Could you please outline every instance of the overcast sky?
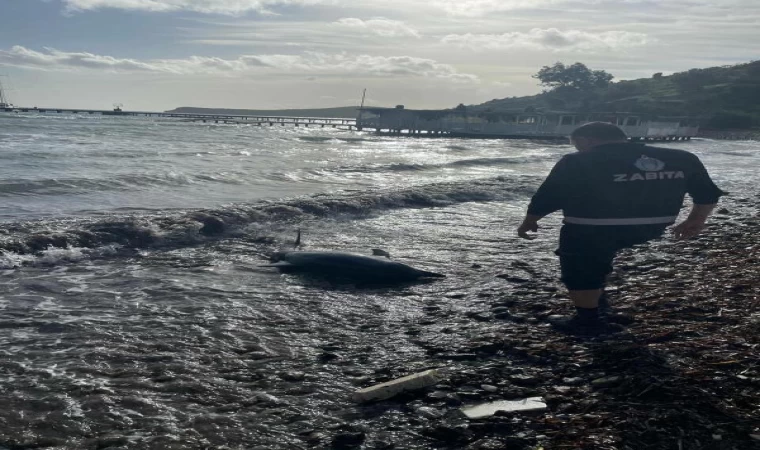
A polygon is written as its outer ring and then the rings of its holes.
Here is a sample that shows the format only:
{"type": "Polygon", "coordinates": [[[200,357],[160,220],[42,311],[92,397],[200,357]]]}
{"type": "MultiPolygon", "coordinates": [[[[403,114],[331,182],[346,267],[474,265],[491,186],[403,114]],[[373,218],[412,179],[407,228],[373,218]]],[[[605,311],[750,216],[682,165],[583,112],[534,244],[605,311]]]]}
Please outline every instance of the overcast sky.
{"type": "Polygon", "coordinates": [[[368,104],[389,106],[402,103],[411,108],[436,108],[478,103],[495,98],[533,94],[541,91],[532,76],[543,64],[583,62],[593,69],[609,70],[618,80],[648,77],[657,72],[669,73],[694,68],[747,62],[760,56],[760,0],[249,0],[0,0],[0,71],[2,84],[10,84],[10,99],[18,105],[105,108],[121,102],[128,110],[162,110],[185,106],[274,109],[281,108],[346,106],[359,103],[363,88],[368,88],[368,104]]]}

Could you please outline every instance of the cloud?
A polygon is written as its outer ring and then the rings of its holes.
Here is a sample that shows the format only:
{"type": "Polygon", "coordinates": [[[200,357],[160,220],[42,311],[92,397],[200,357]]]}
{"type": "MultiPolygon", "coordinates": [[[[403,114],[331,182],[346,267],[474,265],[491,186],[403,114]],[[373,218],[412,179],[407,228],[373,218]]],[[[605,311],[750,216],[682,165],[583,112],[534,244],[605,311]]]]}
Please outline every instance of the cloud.
{"type": "Polygon", "coordinates": [[[129,59],[119,59],[108,56],[102,56],[84,52],[72,53],[62,52],[49,48],[45,48],[46,53],[30,50],[21,46],[15,46],[8,50],[0,50],[0,64],[15,66],[37,68],[74,68],[107,69],[115,71],[161,71],[160,67],[151,64],[129,59]]]}
{"type": "Polygon", "coordinates": [[[501,13],[521,11],[542,10],[553,13],[546,20],[556,21],[558,12],[569,14],[579,11],[606,12],[612,18],[622,10],[628,13],[650,14],[655,19],[660,18],[659,11],[669,11],[668,17],[684,13],[716,18],[739,11],[744,15],[758,11],[758,2],[754,0],[671,0],[667,1],[647,0],[425,0],[386,0],[378,4],[377,0],[61,0],[67,12],[91,11],[101,9],[116,9],[162,13],[178,11],[188,11],[205,14],[240,15],[251,12],[270,14],[275,7],[324,5],[344,9],[367,11],[389,10],[420,20],[435,10],[441,10],[454,17],[481,17],[501,13]]]}
{"type": "MultiPolygon", "coordinates": [[[[61,0],[69,11],[87,11],[101,9],[111,9],[134,10],[154,12],[191,11],[199,13],[237,15],[249,12],[268,12],[269,8],[276,6],[299,5],[305,6],[323,4],[345,7],[376,7],[377,3],[370,0],[61,0]]],[[[431,7],[442,9],[453,15],[476,16],[494,12],[533,8],[577,1],[588,3],[598,3],[611,0],[434,0],[416,5],[406,0],[391,0],[385,6],[412,8],[421,7],[425,9],[431,7]]]]}
{"type": "Polygon", "coordinates": [[[239,15],[250,12],[268,13],[271,6],[331,4],[336,0],[62,0],[69,12],[105,9],[116,9],[155,12],[189,11],[207,14],[239,15]]]}
{"type": "Polygon", "coordinates": [[[384,37],[415,37],[419,39],[420,35],[418,31],[408,26],[404,22],[383,18],[376,18],[368,20],[364,20],[356,18],[341,18],[333,24],[362,32],[374,34],[384,37]]]}
{"type": "Polygon", "coordinates": [[[535,28],[526,33],[520,32],[512,32],[501,34],[454,34],[446,36],[442,39],[442,43],[479,50],[492,50],[522,48],[557,51],[586,51],[611,50],[641,46],[653,41],[646,34],[626,31],[609,31],[596,33],[577,30],[562,31],[555,28],[542,29],[535,28]]]}
{"type": "Polygon", "coordinates": [[[423,77],[463,83],[479,82],[478,76],[458,72],[453,66],[429,59],[406,56],[391,56],[353,55],[345,53],[331,54],[308,52],[297,55],[274,54],[266,55],[242,55],[234,59],[194,56],[184,59],[161,59],[142,61],[130,59],[122,59],[83,52],[65,52],[47,47],[43,53],[20,46],[15,46],[8,50],[0,50],[0,65],[6,65],[45,70],[103,70],[111,72],[146,72],[184,75],[207,74],[235,76],[242,76],[253,73],[272,73],[288,75],[311,75],[347,77],[423,77]]]}
{"type": "Polygon", "coordinates": [[[427,6],[442,9],[452,16],[467,17],[479,17],[497,13],[511,12],[522,10],[543,10],[553,13],[545,19],[549,21],[556,20],[558,13],[571,13],[579,11],[588,11],[594,14],[604,10],[612,19],[622,11],[640,13],[644,15],[649,14],[656,19],[660,11],[669,11],[671,17],[678,17],[682,14],[694,14],[706,17],[717,18],[736,11],[741,11],[745,15],[753,11],[758,11],[760,4],[755,0],[670,0],[666,1],[650,0],[428,0],[427,6]]]}
{"type": "Polygon", "coordinates": [[[477,82],[478,78],[474,75],[459,73],[453,66],[436,62],[435,60],[408,56],[384,56],[337,54],[329,54],[312,52],[301,55],[258,55],[258,59],[265,64],[290,73],[315,73],[328,75],[357,76],[406,76],[444,79],[457,82],[477,82]]]}
{"type": "MultiPolygon", "coordinates": [[[[199,13],[237,15],[249,12],[268,12],[270,7],[294,5],[305,6],[323,4],[345,7],[371,7],[376,10],[377,3],[370,0],[60,0],[65,4],[68,11],[85,11],[110,8],[114,9],[147,11],[152,12],[191,11],[199,13]]],[[[415,4],[406,0],[390,0],[384,6],[426,9],[430,7],[442,9],[452,15],[467,16],[477,16],[490,13],[520,9],[531,9],[545,7],[564,3],[577,2],[597,4],[612,1],[632,2],[640,0],[432,0],[415,4]]]]}
{"type": "MultiPolygon", "coordinates": [[[[564,3],[569,3],[575,0],[432,0],[430,4],[444,10],[451,15],[460,16],[470,16],[468,17],[480,16],[491,13],[509,11],[523,9],[532,9],[553,6],[564,3]]],[[[584,3],[598,3],[605,0],[588,0],[584,3]]]]}

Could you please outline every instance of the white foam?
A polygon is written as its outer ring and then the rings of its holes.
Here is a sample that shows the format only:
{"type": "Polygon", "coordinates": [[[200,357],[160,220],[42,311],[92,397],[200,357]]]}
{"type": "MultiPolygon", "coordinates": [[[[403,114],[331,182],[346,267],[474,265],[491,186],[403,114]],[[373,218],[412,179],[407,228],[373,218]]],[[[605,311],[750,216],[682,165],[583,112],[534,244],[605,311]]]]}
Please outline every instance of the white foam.
{"type": "Polygon", "coordinates": [[[21,255],[14,253],[8,252],[0,252],[0,269],[5,270],[14,269],[31,262],[35,259],[33,255],[21,255]]]}
{"type": "Polygon", "coordinates": [[[0,270],[12,270],[24,266],[47,266],[56,265],[66,262],[76,262],[84,260],[92,251],[92,249],[73,247],[63,249],[61,248],[50,247],[46,250],[42,251],[40,255],[35,255],[25,254],[23,255],[5,251],[0,251],[0,270]]]}
{"type": "Polygon", "coordinates": [[[35,310],[50,310],[55,309],[58,305],[55,297],[43,296],[43,301],[39,303],[32,308],[35,310]]]}
{"type": "Polygon", "coordinates": [[[63,249],[50,247],[42,252],[42,255],[36,258],[32,263],[36,265],[54,265],[63,262],[75,262],[80,261],[86,258],[85,249],[75,247],[63,249]]]}

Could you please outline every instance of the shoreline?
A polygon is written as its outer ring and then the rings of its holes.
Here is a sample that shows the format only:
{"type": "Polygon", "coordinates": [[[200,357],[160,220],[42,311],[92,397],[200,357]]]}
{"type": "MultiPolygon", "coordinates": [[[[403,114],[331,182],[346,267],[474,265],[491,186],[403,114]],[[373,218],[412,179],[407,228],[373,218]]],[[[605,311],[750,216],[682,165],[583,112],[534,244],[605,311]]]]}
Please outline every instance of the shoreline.
{"type": "MultiPolygon", "coordinates": [[[[447,323],[469,330],[467,343],[455,349],[431,338],[419,342],[442,367],[452,367],[449,378],[430,389],[403,394],[376,405],[357,406],[355,416],[367,425],[350,425],[303,434],[304,443],[317,448],[360,448],[338,445],[347,439],[371,445],[365,448],[408,448],[409,434],[425,438],[427,448],[544,450],[568,448],[599,449],[720,449],[749,448],[760,440],[760,369],[755,362],[760,361],[760,283],[757,279],[760,245],[755,238],[760,232],[758,196],[754,199],[724,199],[701,237],[683,243],[664,238],[644,248],[627,250],[618,257],[608,292],[615,308],[636,318],[625,332],[606,339],[566,336],[551,329],[545,320],[549,315],[570,312],[570,303],[558,281],[543,274],[530,274],[530,268],[516,260],[504,275],[505,290],[468,293],[466,301],[480,309],[456,318],[434,306],[425,308],[428,318],[407,332],[417,336],[427,325],[447,323]],[[542,397],[549,407],[541,413],[498,413],[489,419],[468,420],[459,413],[461,407],[502,400],[519,400],[531,397],[542,397]],[[379,423],[371,420],[377,408],[405,411],[406,420],[400,423],[379,423]],[[404,430],[398,441],[363,441],[388,429],[404,430]]],[[[417,372],[390,367],[358,387],[365,387],[417,372]]],[[[409,361],[409,366],[421,367],[422,361],[409,361]]]]}
{"type": "MultiPolygon", "coordinates": [[[[139,351],[107,345],[94,354],[114,365],[89,370],[127,392],[135,381],[145,393],[122,398],[97,386],[73,395],[95,408],[109,397],[140,409],[126,428],[108,413],[104,422],[94,416],[100,410],[86,409],[87,430],[80,417],[65,417],[58,403],[46,404],[47,394],[34,405],[60,419],[55,430],[46,428],[49,419],[10,414],[0,419],[0,449],[47,447],[137,449],[191,448],[320,449],[612,450],[667,449],[726,450],[753,448],[760,436],[760,311],[760,280],[756,279],[760,255],[760,195],[743,198],[725,197],[702,237],[682,243],[667,238],[621,254],[610,282],[610,297],[614,307],[636,317],[626,332],[603,339],[568,336],[554,331],[545,320],[549,315],[570,312],[572,307],[557,277],[557,258],[497,258],[465,270],[479,271],[487,282],[442,292],[417,304],[415,312],[386,328],[383,317],[356,316],[358,329],[369,336],[362,346],[338,340],[322,341],[306,359],[294,362],[290,356],[257,344],[231,348],[231,354],[198,356],[212,369],[200,371],[173,359],[172,343],[145,343],[139,351]],[[447,368],[439,384],[376,403],[354,404],[350,399],[354,391],[433,368],[447,368]],[[197,416],[181,413],[192,428],[172,428],[171,435],[152,424],[157,410],[150,395],[192,399],[197,416]],[[548,405],[545,411],[505,413],[482,419],[466,419],[460,409],[489,402],[522,400],[538,396],[548,405]],[[378,348],[410,345],[415,347],[389,359],[378,358],[378,348]],[[143,365],[126,369],[117,362],[126,355],[143,365]],[[325,404],[320,392],[327,389],[333,398],[325,409],[316,410],[314,405],[325,404]]],[[[25,318],[9,316],[0,326],[10,332],[19,326],[57,334],[77,326],[51,322],[40,316],[25,318]]],[[[38,373],[11,359],[0,367],[10,377],[38,373]]],[[[7,390],[9,408],[24,411],[29,400],[18,395],[7,390]]],[[[556,220],[545,242],[556,240],[556,220]]],[[[153,317],[163,322],[165,311],[153,317]]]]}

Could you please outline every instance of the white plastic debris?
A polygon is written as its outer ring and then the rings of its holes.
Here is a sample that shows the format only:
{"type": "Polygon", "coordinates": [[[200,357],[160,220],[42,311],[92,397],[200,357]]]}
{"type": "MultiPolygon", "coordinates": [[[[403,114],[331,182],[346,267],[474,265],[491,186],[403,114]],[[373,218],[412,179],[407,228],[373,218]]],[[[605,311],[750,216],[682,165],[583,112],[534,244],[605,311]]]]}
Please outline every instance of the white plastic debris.
{"type": "Polygon", "coordinates": [[[493,416],[497,411],[514,412],[521,411],[526,412],[547,410],[547,406],[541,397],[532,397],[526,399],[514,401],[500,401],[464,408],[461,410],[469,419],[476,419],[493,416]]]}
{"type": "Polygon", "coordinates": [[[443,377],[438,370],[433,369],[423,372],[414,374],[401,378],[366,388],[357,391],[352,395],[351,399],[356,402],[364,402],[384,400],[390,398],[403,392],[420,389],[437,384],[443,377]]]}
{"type": "Polygon", "coordinates": [[[445,414],[443,411],[430,407],[423,406],[416,409],[417,414],[424,418],[431,419],[438,419],[444,416],[445,414]]]}

